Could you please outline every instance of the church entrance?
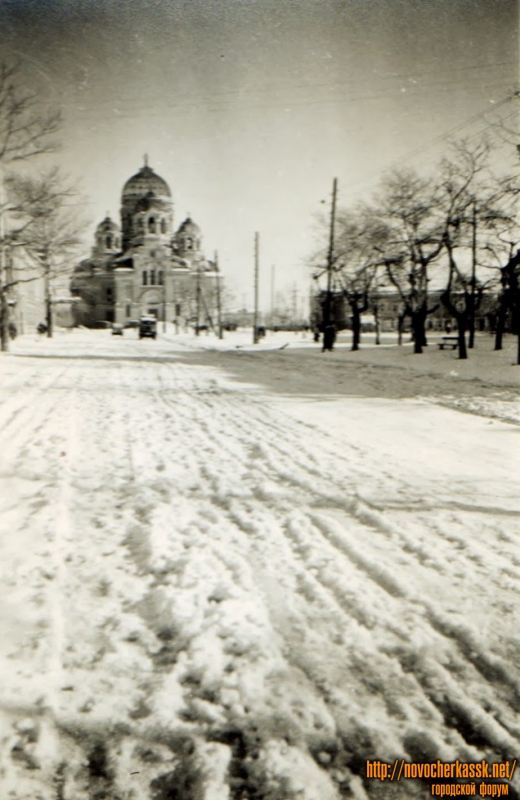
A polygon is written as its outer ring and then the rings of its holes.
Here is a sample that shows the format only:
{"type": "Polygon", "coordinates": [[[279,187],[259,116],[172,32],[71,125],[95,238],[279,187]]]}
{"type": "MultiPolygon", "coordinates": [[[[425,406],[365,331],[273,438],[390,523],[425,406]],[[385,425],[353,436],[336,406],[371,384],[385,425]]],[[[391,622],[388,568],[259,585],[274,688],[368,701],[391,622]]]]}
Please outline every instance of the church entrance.
{"type": "Polygon", "coordinates": [[[162,304],[161,301],[162,299],[160,294],[155,288],[144,292],[140,299],[140,314],[143,315],[155,316],[157,320],[160,319],[160,312],[162,304]]]}

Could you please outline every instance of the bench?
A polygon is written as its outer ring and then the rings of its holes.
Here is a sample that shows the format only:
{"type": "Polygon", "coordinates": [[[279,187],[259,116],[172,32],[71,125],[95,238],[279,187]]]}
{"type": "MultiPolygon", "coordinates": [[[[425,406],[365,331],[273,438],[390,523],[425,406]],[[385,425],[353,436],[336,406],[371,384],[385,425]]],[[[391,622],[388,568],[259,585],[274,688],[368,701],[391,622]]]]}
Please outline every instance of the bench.
{"type": "Polygon", "coordinates": [[[446,348],[451,347],[451,349],[456,349],[458,346],[458,336],[443,336],[441,342],[438,343],[439,348],[442,350],[446,348]]]}

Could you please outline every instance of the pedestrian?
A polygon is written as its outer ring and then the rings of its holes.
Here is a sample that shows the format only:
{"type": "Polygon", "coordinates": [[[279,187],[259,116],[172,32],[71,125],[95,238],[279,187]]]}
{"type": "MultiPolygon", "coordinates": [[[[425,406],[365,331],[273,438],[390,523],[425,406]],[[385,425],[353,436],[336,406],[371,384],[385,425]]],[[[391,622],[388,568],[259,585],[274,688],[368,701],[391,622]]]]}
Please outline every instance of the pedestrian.
{"type": "Polygon", "coordinates": [[[323,337],[323,343],[322,352],[327,351],[332,351],[334,347],[335,337],[336,339],[336,332],[334,324],[330,324],[325,327],[323,337]]]}

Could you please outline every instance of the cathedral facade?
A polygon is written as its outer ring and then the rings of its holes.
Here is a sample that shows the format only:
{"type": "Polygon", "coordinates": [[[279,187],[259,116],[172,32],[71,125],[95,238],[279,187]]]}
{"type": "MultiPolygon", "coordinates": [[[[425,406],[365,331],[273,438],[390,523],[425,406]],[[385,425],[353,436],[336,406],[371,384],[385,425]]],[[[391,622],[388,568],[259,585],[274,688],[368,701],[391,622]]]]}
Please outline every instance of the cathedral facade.
{"type": "Polygon", "coordinates": [[[169,185],[148,165],[146,157],[144,166],[126,182],[122,190],[120,226],[108,216],[96,227],[95,241],[90,258],[83,260],[74,270],[71,282],[71,294],[78,299],[74,304],[75,324],[98,328],[107,323],[125,324],[144,315],[153,315],[159,320],[166,320],[184,326],[211,322],[214,313],[218,271],[215,263],[206,259],[202,251],[202,236],[199,226],[188,216],[175,231],[174,224],[174,208],[169,185]]]}

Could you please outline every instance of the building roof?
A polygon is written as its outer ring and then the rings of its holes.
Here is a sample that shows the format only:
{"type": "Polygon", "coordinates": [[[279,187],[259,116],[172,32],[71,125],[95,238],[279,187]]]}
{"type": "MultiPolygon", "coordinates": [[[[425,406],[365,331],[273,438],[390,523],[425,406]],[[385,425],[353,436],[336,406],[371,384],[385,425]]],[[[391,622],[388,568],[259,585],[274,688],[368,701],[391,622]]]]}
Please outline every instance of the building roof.
{"type": "Polygon", "coordinates": [[[137,173],[127,180],[123,188],[122,195],[122,199],[129,197],[143,197],[151,193],[158,197],[171,197],[171,191],[166,181],[156,174],[152,168],[145,164],[137,173]]]}
{"type": "Polygon", "coordinates": [[[119,225],[112,220],[108,214],[98,225],[96,231],[99,232],[112,232],[116,233],[120,231],[119,225]]]}
{"type": "Polygon", "coordinates": [[[190,234],[195,236],[200,234],[200,227],[188,216],[180,226],[176,234],[190,234]]]}

